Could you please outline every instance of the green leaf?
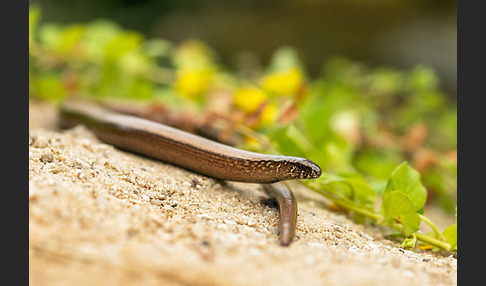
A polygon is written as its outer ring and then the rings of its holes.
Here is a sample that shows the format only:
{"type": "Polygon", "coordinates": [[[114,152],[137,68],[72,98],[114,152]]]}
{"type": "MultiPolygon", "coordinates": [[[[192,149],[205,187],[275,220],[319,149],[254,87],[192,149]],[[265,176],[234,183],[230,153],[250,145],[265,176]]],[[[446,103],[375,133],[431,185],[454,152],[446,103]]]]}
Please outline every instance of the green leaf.
{"type": "Polygon", "coordinates": [[[444,236],[447,240],[450,245],[450,250],[453,250],[457,248],[457,226],[458,225],[454,224],[446,228],[443,233],[444,236]]]}
{"type": "Polygon", "coordinates": [[[409,236],[419,230],[420,221],[421,221],[419,216],[416,212],[416,208],[410,199],[406,195],[399,191],[391,191],[383,194],[382,209],[384,216],[384,222],[390,224],[397,220],[402,224],[404,233],[405,236],[409,236]]]}
{"type": "MultiPolygon", "coordinates": [[[[357,169],[361,172],[369,175],[373,178],[382,180],[386,183],[390,176],[390,175],[396,167],[403,160],[398,152],[384,152],[379,149],[367,147],[362,147],[359,153],[355,155],[354,159],[354,163],[357,169]]],[[[384,183],[383,188],[386,187],[384,183]]]]}
{"type": "Polygon", "coordinates": [[[139,33],[135,32],[123,32],[105,45],[105,52],[104,57],[107,62],[117,62],[120,58],[128,53],[140,48],[141,44],[143,40],[143,36],[139,33]]]}
{"type": "Polygon", "coordinates": [[[334,193],[338,193],[351,200],[355,202],[360,206],[364,207],[368,207],[375,202],[376,198],[376,193],[364,180],[355,178],[345,178],[337,176],[333,176],[327,177],[323,176],[320,182],[323,186],[334,193]]]}
{"type": "Polygon", "coordinates": [[[393,171],[391,176],[388,181],[384,191],[384,193],[399,191],[403,193],[412,203],[415,207],[416,211],[422,210],[425,204],[427,196],[427,192],[425,188],[422,184],[420,178],[420,174],[415,170],[409,166],[407,162],[403,162],[393,171]]]}
{"type": "MultiPolygon", "coordinates": [[[[348,196],[353,200],[359,202],[363,205],[364,204],[370,204],[375,201],[376,195],[374,191],[365,181],[358,179],[349,179],[349,178],[340,182],[341,186],[348,187],[349,191],[348,196]]],[[[337,181],[333,183],[338,183],[337,181]]]]}
{"type": "Polygon", "coordinates": [[[457,248],[457,208],[456,206],[455,213],[455,223],[446,228],[443,233],[444,236],[447,240],[450,245],[450,249],[451,251],[457,248]]]}
{"type": "Polygon", "coordinates": [[[417,240],[417,238],[415,234],[412,234],[411,237],[405,238],[403,242],[402,242],[400,246],[403,248],[414,248],[416,244],[417,240]]]}

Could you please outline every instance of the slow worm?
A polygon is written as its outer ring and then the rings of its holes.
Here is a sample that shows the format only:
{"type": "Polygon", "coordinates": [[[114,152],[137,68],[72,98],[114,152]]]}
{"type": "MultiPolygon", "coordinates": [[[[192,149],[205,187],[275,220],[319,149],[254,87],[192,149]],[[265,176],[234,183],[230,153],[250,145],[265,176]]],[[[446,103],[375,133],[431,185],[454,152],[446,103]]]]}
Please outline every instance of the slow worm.
{"type": "MultiPolygon", "coordinates": [[[[191,170],[204,175],[219,179],[240,182],[269,184],[287,180],[302,179],[315,179],[321,175],[321,168],[309,159],[279,155],[269,155],[246,151],[226,145],[168,126],[142,118],[118,113],[94,104],[86,102],[68,101],[60,108],[60,123],[62,128],[70,128],[82,123],[103,141],[116,147],[147,156],[191,170]]],[[[288,245],[291,241],[295,231],[297,208],[292,192],[281,184],[263,185],[266,192],[277,200],[279,206],[281,225],[281,245],[288,245]]]]}
{"type": "Polygon", "coordinates": [[[262,184],[265,192],[276,200],[279,207],[280,225],[280,244],[283,246],[288,246],[292,240],[295,234],[296,223],[298,210],[296,200],[294,194],[282,183],[276,183],[272,184],[262,184]]]}

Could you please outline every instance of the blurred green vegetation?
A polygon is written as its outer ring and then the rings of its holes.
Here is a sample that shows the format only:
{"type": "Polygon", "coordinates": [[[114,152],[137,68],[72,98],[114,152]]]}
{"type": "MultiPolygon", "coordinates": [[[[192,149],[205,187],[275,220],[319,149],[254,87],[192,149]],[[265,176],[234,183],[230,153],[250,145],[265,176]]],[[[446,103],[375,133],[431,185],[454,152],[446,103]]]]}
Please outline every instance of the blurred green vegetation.
{"type": "MultiPolygon", "coordinates": [[[[323,194],[335,199],[356,212],[355,217],[360,221],[369,212],[369,217],[378,218],[373,212],[379,197],[383,194],[382,221],[392,225],[395,218],[401,217],[404,236],[414,235],[427,197],[427,204],[436,204],[449,213],[454,213],[457,201],[457,104],[439,88],[440,80],[434,70],[422,64],[404,71],[389,67],[372,67],[337,56],[323,64],[319,75],[311,79],[295,48],[284,46],[275,51],[267,67],[249,59],[235,70],[229,70],[220,63],[217,52],[201,41],[191,39],[178,44],[162,39],[147,39],[140,32],[121,29],[116,23],[104,19],[82,24],[63,25],[40,22],[42,12],[34,6],[29,11],[29,94],[31,98],[61,102],[69,97],[98,98],[119,98],[161,103],[175,110],[189,110],[201,114],[212,112],[252,131],[247,137],[243,148],[309,158],[322,167],[324,172],[320,179],[309,185],[315,189],[327,189],[330,193],[323,194]],[[391,186],[401,185],[400,195],[391,186]]],[[[447,237],[453,237],[455,233],[447,233],[447,237]]]]}
{"type": "Polygon", "coordinates": [[[239,111],[247,118],[254,119],[241,122],[267,135],[281,153],[311,158],[328,172],[345,176],[359,176],[368,180],[377,193],[381,192],[390,173],[400,162],[407,160],[420,170],[424,181],[435,200],[445,209],[453,213],[455,205],[457,166],[454,155],[457,145],[457,111],[455,102],[439,89],[439,79],[432,69],[419,65],[409,70],[399,70],[387,67],[371,67],[343,58],[334,58],[325,63],[318,78],[310,79],[296,51],[290,47],[282,47],[275,52],[268,67],[250,64],[232,72],[219,64],[216,52],[200,41],[189,40],[177,45],[163,39],[146,39],[141,33],[121,29],[117,24],[106,20],[98,20],[84,24],[58,25],[49,23],[39,24],[41,17],[39,9],[35,7],[29,10],[29,88],[31,97],[59,101],[69,96],[112,97],[160,101],[176,108],[210,109],[215,100],[207,100],[224,91],[233,97],[233,105],[227,108],[227,112],[239,111]],[[299,112],[295,119],[288,116],[288,112],[293,107],[299,112]]]}
{"type": "Polygon", "coordinates": [[[79,22],[85,23],[94,19],[104,18],[113,20],[122,27],[139,31],[148,37],[168,39],[176,44],[189,38],[201,39],[217,50],[219,59],[227,66],[236,67],[240,63],[239,55],[251,53],[266,65],[277,48],[284,44],[294,47],[299,51],[299,58],[305,62],[306,69],[314,77],[319,73],[322,63],[327,62],[330,57],[338,55],[373,64],[409,68],[416,63],[428,64],[441,77],[441,87],[446,88],[450,96],[455,97],[457,88],[457,0],[395,0],[391,1],[375,0],[314,0],[310,1],[288,0],[271,0],[259,1],[237,0],[230,1],[220,0],[205,1],[201,0],[183,1],[143,0],[93,0],[75,1],[47,0],[31,0],[30,3],[38,3],[43,9],[43,17],[45,21],[67,24],[79,22]]]}

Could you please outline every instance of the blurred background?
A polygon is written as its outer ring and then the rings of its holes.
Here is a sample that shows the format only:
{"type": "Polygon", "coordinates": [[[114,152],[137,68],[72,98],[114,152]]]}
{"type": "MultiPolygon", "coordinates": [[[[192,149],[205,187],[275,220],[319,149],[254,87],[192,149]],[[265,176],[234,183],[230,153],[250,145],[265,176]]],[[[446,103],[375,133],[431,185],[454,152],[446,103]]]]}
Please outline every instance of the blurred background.
{"type": "Polygon", "coordinates": [[[110,19],[125,29],[135,30],[150,38],[162,38],[175,43],[194,38],[201,40],[218,52],[219,60],[230,68],[236,66],[241,58],[255,58],[266,65],[277,48],[283,46],[294,47],[307,68],[311,76],[319,73],[327,59],[334,56],[340,56],[372,66],[386,66],[404,69],[420,64],[433,68],[440,79],[441,88],[454,100],[457,94],[457,1],[453,0],[286,0],[183,1],[165,0],[75,0],[71,1],[55,0],[34,0],[29,2],[42,8],[42,21],[64,24],[82,23],[97,19],[110,19]]]}
{"type": "Polygon", "coordinates": [[[260,152],[271,152],[309,158],[326,169],[323,179],[336,177],[352,185],[356,177],[370,184],[361,183],[350,192],[340,187],[333,190],[367,209],[376,201],[376,195],[382,194],[393,171],[405,161],[418,171],[427,190],[428,202],[439,206],[449,214],[455,214],[457,198],[457,2],[450,0],[280,0],[242,1],[95,0],[72,1],[50,0],[32,0],[29,11],[29,93],[31,98],[59,101],[72,97],[83,96],[94,98],[116,97],[157,103],[188,118],[198,118],[196,124],[210,123],[230,134],[235,126],[243,126],[266,138],[259,141],[245,132],[236,146],[260,152]],[[355,188],[365,192],[361,198],[354,196],[355,188]]]}

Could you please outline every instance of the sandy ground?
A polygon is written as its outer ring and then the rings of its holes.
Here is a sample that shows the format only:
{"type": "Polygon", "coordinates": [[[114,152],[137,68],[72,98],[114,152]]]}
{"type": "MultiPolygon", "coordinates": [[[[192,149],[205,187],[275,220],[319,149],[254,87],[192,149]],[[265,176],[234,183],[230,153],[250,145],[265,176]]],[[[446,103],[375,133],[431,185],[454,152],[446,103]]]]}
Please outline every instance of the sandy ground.
{"type": "MultiPolygon", "coordinates": [[[[259,185],[224,182],[196,174],[183,169],[125,152],[103,143],[82,126],[61,131],[56,128],[56,109],[48,105],[30,103],[29,110],[29,278],[31,285],[338,285],[457,285],[457,259],[450,254],[402,250],[398,242],[385,239],[386,229],[356,224],[345,215],[329,210],[327,203],[315,193],[299,187],[294,188],[299,204],[297,239],[288,247],[279,246],[278,212],[264,201],[268,198],[259,185]]],[[[441,229],[454,221],[439,214],[432,219],[444,222],[441,229]]]]}

